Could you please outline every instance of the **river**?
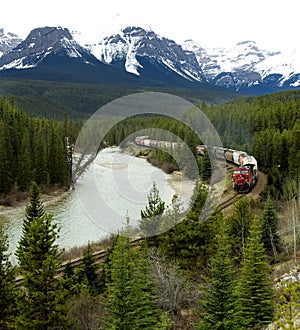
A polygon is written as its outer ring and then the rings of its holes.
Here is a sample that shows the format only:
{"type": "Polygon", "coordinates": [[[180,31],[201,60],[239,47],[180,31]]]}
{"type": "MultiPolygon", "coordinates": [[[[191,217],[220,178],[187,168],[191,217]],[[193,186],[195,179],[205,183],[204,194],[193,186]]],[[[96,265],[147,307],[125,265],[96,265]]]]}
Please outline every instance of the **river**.
{"type": "MultiPolygon", "coordinates": [[[[148,163],[145,159],[137,158],[121,152],[119,148],[108,148],[101,151],[91,166],[77,182],[74,189],[68,193],[62,198],[57,200],[53,205],[45,206],[46,211],[53,214],[54,220],[60,228],[58,243],[61,248],[67,249],[72,247],[85,245],[89,242],[98,241],[121,229],[125,222],[126,215],[130,218],[130,223],[133,227],[138,223],[140,212],[148,203],[147,197],[155,181],[161,197],[168,206],[174,194],[179,196],[186,210],[193,191],[193,181],[183,180],[179,174],[167,174],[148,163]]],[[[24,215],[24,209],[16,207],[15,211],[5,212],[1,215],[0,221],[4,223],[4,227],[9,239],[9,249],[13,263],[17,262],[14,253],[21,235],[24,215]]]]}

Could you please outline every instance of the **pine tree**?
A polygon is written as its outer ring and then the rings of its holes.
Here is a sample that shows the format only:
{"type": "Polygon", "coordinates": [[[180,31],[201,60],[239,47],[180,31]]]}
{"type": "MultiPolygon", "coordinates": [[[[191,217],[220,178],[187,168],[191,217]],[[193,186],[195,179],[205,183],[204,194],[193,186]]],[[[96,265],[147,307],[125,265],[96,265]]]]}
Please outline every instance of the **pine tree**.
{"type": "Polygon", "coordinates": [[[203,181],[208,182],[209,182],[212,173],[211,162],[209,155],[207,151],[206,150],[202,159],[201,165],[201,176],[203,181]]]}
{"type": "Polygon", "coordinates": [[[64,305],[65,295],[62,288],[62,281],[56,277],[58,269],[60,265],[58,258],[61,252],[58,246],[55,242],[57,238],[57,225],[53,224],[52,215],[43,212],[43,208],[38,197],[38,192],[34,183],[31,192],[31,204],[26,210],[26,216],[29,220],[24,223],[23,234],[16,252],[23,277],[24,295],[18,301],[19,314],[14,325],[16,329],[46,329],[65,324],[64,309],[64,305]]]}
{"type": "Polygon", "coordinates": [[[251,212],[249,199],[243,198],[238,200],[234,203],[232,215],[229,218],[229,222],[231,227],[230,231],[230,235],[232,243],[233,252],[238,259],[241,259],[248,235],[249,235],[249,231],[253,217],[253,213],[251,212]]]}
{"type": "Polygon", "coordinates": [[[232,330],[237,328],[235,325],[234,315],[235,311],[235,301],[234,288],[235,282],[231,259],[231,248],[229,238],[225,226],[224,220],[222,218],[218,221],[220,228],[219,234],[216,237],[217,244],[216,249],[216,253],[212,258],[209,265],[210,276],[207,280],[207,284],[203,288],[203,295],[199,303],[202,310],[195,312],[200,318],[200,322],[194,326],[197,330],[215,329],[232,330]]]}
{"type": "Polygon", "coordinates": [[[90,293],[93,295],[99,294],[100,288],[98,281],[98,276],[97,272],[100,266],[96,264],[96,260],[94,256],[93,257],[92,249],[90,244],[88,244],[87,248],[84,250],[82,264],[77,274],[80,283],[81,282],[86,281],[88,285],[90,293]]]}
{"type": "Polygon", "coordinates": [[[261,220],[262,224],[262,241],[266,250],[267,251],[273,253],[274,258],[276,258],[277,253],[281,252],[282,250],[282,244],[279,236],[277,232],[278,222],[278,216],[274,207],[275,206],[269,196],[266,202],[264,209],[261,220]]]}
{"type": "Polygon", "coordinates": [[[30,194],[30,204],[26,207],[25,212],[25,218],[23,222],[22,231],[22,235],[20,239],[19,245],[23,247],[22,248],[26,253],[29,242],[27,240],[27,235],[30,225],[33,220],[34,219],[38,217],[41,218],[45,214],[43,205],[41,201],[40,200],[40,191],[38,186],[35,181],[31,183],[30,194]]]}
{"type": "Polygon", "coordinates": [[[106,280],[107,290],[107,303],[106,307],[108,315],[107,324],[107,329],[139,330],[142,329],[164,329],[158,320],[161,319],[160,312],[155,302],[154,284],[149,272],[149,263],[146,255],[138,249],[131,249],[129,238],[121,236],[119,236],[110,255],[110,259],[105,268],[107,281],[106,280]]]}
{"type": "Polygon", "coordinates": [[[18,157],[18,173],[17,182],[19,186],[20,190],[24,191],[30,186],[31,180],[31,173],[32,175],[31,166],[31,165],[30,142],[28,130],[25,130],[23,134],[22,142],[21,144],[21,148],[18,157]]]}
{"type": "Polygon", "coordinates": [[[140,227],[142,231],[144,236],[148,237],[152,237],[158,235],[162,219],[162,215],[165,209],[165,202],[162,201],[159,195],[159,191],[154,181],[152,188],[148,196],[148,204],[145,209],[146,210],[141,210],[141,214],[140,227]]]}
{"type": "Polygon", "coordinates": [[[65,148],[64,141],[62,134],[56,124],[52,124],[51,130],[52,128],[49,144],[48,151],[49,149],[48,158],[48,168],[50,179],[50,183],[54,184],[56,183],[63,184],[67,182],[69,175],[69,170],[67,162],[67,152],[65,148]]]}
{"type": "Polygon", "coordinates": [[[43,205],[41,201],[40,200],[40,191],[38,186],[36,182],[32,182],[31,184],[30,195],[30,203],[26,208],[25,212],[26,220],[30,222],[32,220],[36,218],[40,218],[45,214],[43,205]]]}
{"type": "Polygon", "coordinates": [[[6,194],[10,192],[13,186],[14,182],[12,173],[12,164],[11,160],[9,156],[9,142],[7,138],[7,129],[5,124],[1,120],[0,122],[0,193],[2,193],[6,194]]]}
{"type": "Polygon", "coordinates": [[[246,329],[259,329],[267,325],[272,322],[274,315],[274,302],[273,304],[274,294],[270,277],[270,268],[265,259],[265,250],[261,241],[262,233],[262,229],[258,219],[254,218],[251,225],[249,236],[243,253],[243,257],[239,282],[237,286],[237,299],[239,312],[238,317],[238,323],[246,329]]]}
{"type": "Polygon", "coordinates": [[[178,224],[182,217],[182,212],[183,208],[182,207],[183,203],[181,202],[179,197],[175,194],[172,199],[171,204],[170,206],[167,206],[165,213],[162,218],[162,220],[160,226],[160,232],[164,232],[174,227],[178,224]]]}
{"type": "Polygon", "coordinates": [[[300,287],[299,283],[294,283],[291,281],[284,284],[284,288],[282,294],[280,295],[280,299],[277,305],[276,322],[274,323],[282,329],[293,330],[300,330],[300,325],[297,321],[299,313],[300,287]]]}
{"type": "Polygon", "coordinates": [[[33,152],[32,169],[33,171],[32,176],[34,180],[39,184],[49,184],[49,175],[47,167],[47,146],[45,142],[47,139],[46,132],[45,134],[46,129],[43,125],[43,122],[39,121],[34,123],[33,128],[33,152]]]}
{"type": "Polygon", "coordinates": [[[2,225],[0,223],[0,316],[0,329],[10,329],[14,319],[16,310],[16,295],[17,291],[15,285],[15,270],[11,263],[9,259],[8,250],[8,241],[7,243],[8,236],[4,232],[2,225]]]}

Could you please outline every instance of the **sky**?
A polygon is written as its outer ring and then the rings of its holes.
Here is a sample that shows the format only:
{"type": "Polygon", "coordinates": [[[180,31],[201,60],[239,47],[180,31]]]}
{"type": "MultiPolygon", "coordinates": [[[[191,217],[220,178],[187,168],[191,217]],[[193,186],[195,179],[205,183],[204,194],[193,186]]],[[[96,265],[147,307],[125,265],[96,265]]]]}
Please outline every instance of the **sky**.
{"type": "Polygon", "coordinates": [[[81,32],[84,40],[88,42],[95,42],[121,28],[131,25],[139,26],[150,29],[162,36],[172,39],[179,43],[187,39],[193,39],[203,47],[229,47],[241,41],[250,40],[256,41],[259,47],[270,50],[278,50],[300,48],[299,27],[298,0],[204,0],[185,0],[181,1],[171,0],[110,0],[87,0],[83,1],[73,0],[53,0],[49,1],[35,0],[2,0],[0,8],[0,26],[7,32],[13,32],[24,39],[33,28],[47,26],[60,26],[81,32]]]}

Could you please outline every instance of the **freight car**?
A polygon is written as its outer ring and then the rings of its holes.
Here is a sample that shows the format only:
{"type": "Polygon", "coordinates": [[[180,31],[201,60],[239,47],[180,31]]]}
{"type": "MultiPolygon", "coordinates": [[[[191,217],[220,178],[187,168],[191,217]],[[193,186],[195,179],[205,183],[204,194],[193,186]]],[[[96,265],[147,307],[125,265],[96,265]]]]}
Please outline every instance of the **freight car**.
{"type": "Polygon", "coordinates": [[[141,146],[148,148],[159,149],[170,151],[180,150],[180,147],[181,149],[183,145],[182,143],[166,141],[161,141],[153,139],[149,139],[149,137],[147,136],[140,136],[135,138],[135,144],[141,146]]]}

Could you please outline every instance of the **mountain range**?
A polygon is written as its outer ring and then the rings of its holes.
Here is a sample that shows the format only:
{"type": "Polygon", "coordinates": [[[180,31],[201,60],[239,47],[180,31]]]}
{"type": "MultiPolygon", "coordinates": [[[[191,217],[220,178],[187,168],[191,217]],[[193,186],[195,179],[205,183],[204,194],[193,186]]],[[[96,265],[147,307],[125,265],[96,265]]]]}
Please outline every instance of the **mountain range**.
{"type": "Polygon", "coordinates": [[[32,30],[24,41],[13,33],[6,33],[0,28],[0,77],[12,77],[61,81],[118,84],[128,84],[144,86],[171,87],[218,89],[225,89],[245,94],[263,94],[283,90],[300,88],[300,56],[297,52],[271,51],[262,49],[253,41],[243,41],[231,48],[203,48],[192,40],[187,40],[181,44],[157,34],[153,31],[138,27],[127,27],[118,32],[106,37],[94,44],[81,44],[77,33],[61,27],[43,27],[32,30]]]}

